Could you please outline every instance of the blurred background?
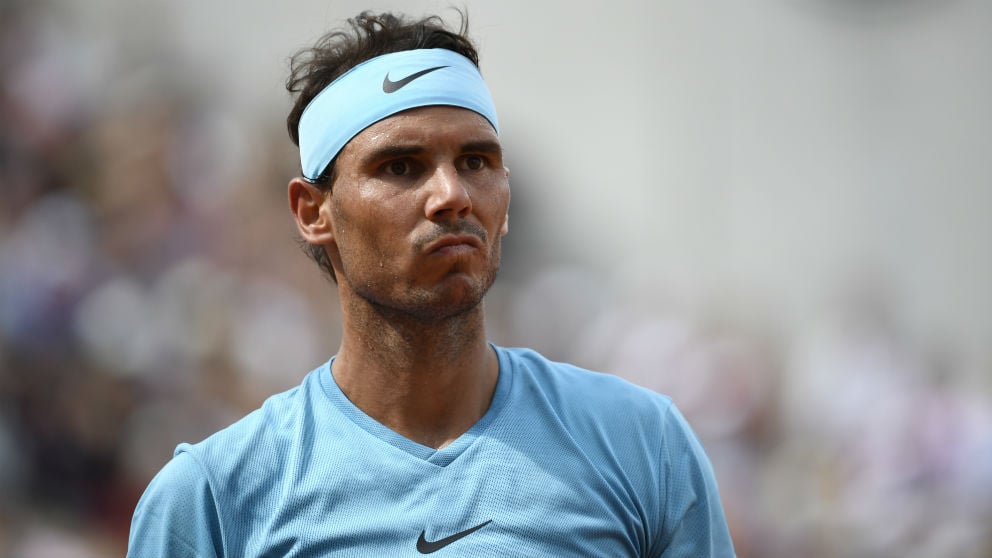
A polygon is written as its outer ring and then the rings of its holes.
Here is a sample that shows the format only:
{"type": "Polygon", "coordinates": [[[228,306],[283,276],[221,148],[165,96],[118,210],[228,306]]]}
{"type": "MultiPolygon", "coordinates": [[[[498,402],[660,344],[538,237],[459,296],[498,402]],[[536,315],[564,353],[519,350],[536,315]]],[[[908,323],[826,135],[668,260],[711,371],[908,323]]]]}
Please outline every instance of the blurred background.
{"type": "MultiPolygon", "coordinates": [[[[622,376],[673,396],[699,433],[713,461],[740,557],[992,557],[992,10],[985,0],[716,0],[623,0],[598,4],[507,0],[466,3],[485,75],[498,103],[514,191],[502,276],[487,300],[491,339],[622,376]]],[[[296,245],[284,187],[299,166],[283,122],[291,102],[283,87],[290,55],[363,8],[456,16],[447,3],[429,2],[146,0],[0,0],[0,558],[123,557],[132,509],[147,483],[181,441],[197,441],[255,408],[267,395],[289,388],[334,352],[341,332],[334,290],[296,245]]]]}

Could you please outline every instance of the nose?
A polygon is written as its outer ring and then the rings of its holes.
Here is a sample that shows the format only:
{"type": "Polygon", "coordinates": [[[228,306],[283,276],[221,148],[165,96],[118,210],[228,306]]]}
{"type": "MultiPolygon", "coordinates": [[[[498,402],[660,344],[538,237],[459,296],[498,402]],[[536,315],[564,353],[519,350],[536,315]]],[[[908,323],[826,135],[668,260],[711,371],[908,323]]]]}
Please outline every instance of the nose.
{"type": "Polygon", "coordinates": [[[439,166],[429,180],[427,186],[429,190],[429,194],[425,208],[426,216],[432,220],[440,220],[462,218],[470,214],[472,210],[472,202],[470,194],[454,166],[439,166]]]}

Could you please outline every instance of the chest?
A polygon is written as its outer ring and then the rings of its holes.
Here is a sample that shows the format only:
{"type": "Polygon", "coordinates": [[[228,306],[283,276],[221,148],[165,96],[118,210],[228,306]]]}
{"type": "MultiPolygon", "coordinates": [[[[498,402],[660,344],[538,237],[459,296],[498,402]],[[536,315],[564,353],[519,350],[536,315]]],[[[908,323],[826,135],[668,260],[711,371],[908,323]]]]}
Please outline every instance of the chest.
{"type": "Polygon", "coordinates": [[[477,446],[443,468],[413,461],[401,455],[362,460],[360,454],[329,462],[280,488],[283,494],[259,518],[242,553],[255,556],[369,556],[412,557],[432,554],[439,558],[453,557],[580,556],[593,557],[644,556],[651,527],[645,509],[621,464],[593,460],[573,446],[526,448],[493,442],[477,446]]]}

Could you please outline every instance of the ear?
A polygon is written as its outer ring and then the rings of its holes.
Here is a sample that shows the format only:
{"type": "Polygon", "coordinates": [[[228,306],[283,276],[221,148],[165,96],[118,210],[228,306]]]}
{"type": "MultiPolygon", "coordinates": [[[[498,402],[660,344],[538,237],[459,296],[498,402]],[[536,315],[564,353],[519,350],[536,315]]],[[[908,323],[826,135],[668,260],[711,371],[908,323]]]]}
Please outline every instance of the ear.
{"type": "Polygon", "coordinates": [[[509,179],[510,171],[508,167],[504,166],[505,176],[507,183],[507,210],[504,216],[503,222],[500,228],[500,235],[503,236],[507,234],[509,230],[509,224],[508,226],[509,217],[510,197],[511,199],[509,184],[509,179]]]}
{"type": "Polygon", "coordinates": [[[327,193],[300,177],[295,177],[288,183],[288,194],[290,208],[295,218],[298,230],[302,238],[310,244],[321,245],[326,245],[333,240],[333,230],[329,208],[324,205],[327,193]]]}

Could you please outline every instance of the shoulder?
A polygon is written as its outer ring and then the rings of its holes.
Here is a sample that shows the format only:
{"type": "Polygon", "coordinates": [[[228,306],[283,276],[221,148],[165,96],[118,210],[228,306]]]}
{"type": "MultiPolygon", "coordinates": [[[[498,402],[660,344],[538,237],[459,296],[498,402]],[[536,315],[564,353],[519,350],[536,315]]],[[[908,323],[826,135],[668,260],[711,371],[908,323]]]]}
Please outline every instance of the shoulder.
{"type": "Polygon", "coordinates": [[[497,347],[498,352],[513,369],[514,379],[538,391],[557,407],[571,408],[607,418],[616,415],[629,416],[633,414],[646,418],[653,417],[660,421],[669,413],[673,405],[671,398],[666,395],[641,387],[613,374],[586,369],[572,364],[550,360],[534,350],[523,348],[507,348],[497,347]]]}
{"type": "Polygon", "coordinates": [[[683,449],[692,435],[670,397],[634,384],[614,374],[589,370],[567,363],[552,361],[530,349],[499,349],[512,372],[518,416],[554,420],[576,442],[592,453],[622,453],[640,456],[639,461],[647,466],[656,465],[672,447],[683,449]]]}
{"type": "Polygon", "coordinates": [[[527,399],[526,406],[554,416],[576,439],[594,443],[617,450],[621,448],[639,453],[646,460],[664,469],[666,463],[691,457],[693,461],[707,462],[704,451],[694,431],[671,397],[637,385],[613,374],[585,369],[571,364],[553,361],[530,349],[496,347],[502,358],[513,369],[515,392],[527,399]]]}
{"type": "Polygon", "coordinates": [[[132,519],[128,547],[128,557],[184,557],[215,556],[221,553],[221,526],[213,493],[203,467],[191,456],[186,454],[178,454],[155,476],[139,500],[132,519]]]}
{"type": "Polygon", "coordinates": [[[224,535],[231,529],[241,525],[252,516],[249,510],[260,506],[264,508],[270,504],[271,490],[284,470],[286,458],[296,444],[306,444],[307,440],[299,435],[312,420],[312,401],[320,393],[319,374],[326,364],[307,375],[300,386],[270,397],[257,409],[236,422],[195,444],[183,443],[176,448],[174,456],[159,472],[146,488],[135,511],[131,527],[129,557],[182,557],[222,555],[224,551],[239,550],[243,542],[224,535]]]}
{"type": "Polygon", "coordinates": [[[196,444],[182,444],[177,447],[175,454],[188,453],[212,472],[240,467],[243,463],[278,454],[276,450],[293,441],[293,432],[313,418],[308,416],[312,409],[312,400],[320,395],[319,375],[327,364],[311,372],[305,377],[301,384],[286,391],[270,396],[258,408],[232,424],[196,444]]]}
{"type": "Polygon", "coordinates": [[[328,406],[319,404],[323,394],[319,376],[325,365],[308,374],[299,386],[270,397],[257,409],[229,426],[195,444],[183,443],[176,448],[173,460],[164,467],[160,475],[167,479],[177,493],[195,491],[201,482],[207,487],[220,513],[221,525],[237,520],[243,511],[256,506],[268,506],[273,489],[285,474],[288,460],[313,443],[314,424],[321,420],[314,416],[328,406]]]}
{"type": "Polygon", "coordinates": [[[695,433],[670,397],[636,385],[613,374],[588,370],[571,364],[552,361],[532,350],[497,348],[503,362],[512,368],[514,391],[518,399],[516,410],[526,416],[539,415],[546,421],[549,416],[568,433],[568,437],[606,478],[624,478],[617,485],[617,494],[635,486],[630,497],[653,518],[655,556],[667,545],[672,552],[663,555],[692,556],[733,556],[711,465],[695,433]]]}

